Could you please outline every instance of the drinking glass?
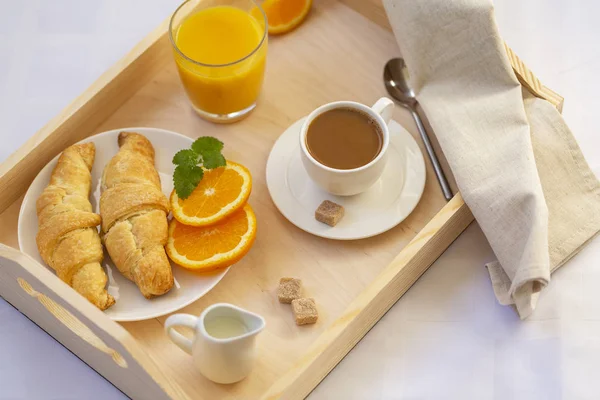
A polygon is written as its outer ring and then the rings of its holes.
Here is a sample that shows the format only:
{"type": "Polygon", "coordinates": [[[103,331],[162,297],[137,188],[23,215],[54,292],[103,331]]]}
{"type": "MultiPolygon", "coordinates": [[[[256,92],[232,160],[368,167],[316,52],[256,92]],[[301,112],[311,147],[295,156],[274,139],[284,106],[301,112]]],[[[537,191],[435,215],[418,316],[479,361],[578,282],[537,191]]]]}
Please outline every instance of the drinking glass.
{"type": "Polygon", "coordinates": [[[186,0],[174,13],[169,26],[170,37],[176,63],[183,86],[194,109],[201,117],[214,122],[223,123],[236,121],[248,115],[255,107],[263,82],[268,44],[267,21],[265,13],[255,1],[249,0],[186,0]]]}

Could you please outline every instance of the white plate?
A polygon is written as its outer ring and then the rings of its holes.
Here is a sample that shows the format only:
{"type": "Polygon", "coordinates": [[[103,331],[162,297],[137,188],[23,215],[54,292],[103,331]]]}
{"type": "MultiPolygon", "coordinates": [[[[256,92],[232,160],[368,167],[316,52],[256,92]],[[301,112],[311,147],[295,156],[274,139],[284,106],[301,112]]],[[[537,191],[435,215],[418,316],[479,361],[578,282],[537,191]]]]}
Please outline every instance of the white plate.
{"type": "MultiPolygon", "coordinates": [[[[153,318],[174,312],[192,303],[210,291],[225,275],[228,269],[206,274],[198,274],[172,264],[175,281],[175,285],[167,294],[149,300],[143,297],[136,285],[121,275],[106,253],[103,263],[107,270],[109,278],[108,292],[115,297],[116,303],[104,312],[115,321],[135,321],[153,318]]],[[[193,140],[180,134],[165,130],[153,128],[128,128],[106,132],[87,138],[81,142],[93,142],[96,147],[96,156],[92,172],[92,195],[90,199],[94,210],[98,212],[100,192],[100,178],[104,167],[118,151],[117,137],[120,131],[134,131],[145,135],[152,143],[156,152],[156,167],[160,175],[163,192],[168,196],[173,189],[172,178],[173,170],[172,157],[177,151],[190,146],[193,140]]],[[[42,264],[46,266],[38,252],[35,239],[38,229],[36,210],[36,201],[48,183],[52,170],[56,164],[58,156],[42,169],[29,188],[24,198],[20,212],[18,226],[18,238],[21,251],[29,255],[42,264]]]]}
{"type": "Polygon", "coordinates": [[[299,135],[304,118],[292,125],[282,134],[272,148],[267,164],[266,175],[267,185],[271,196],[278,209],[290,222],[309,233],[325,238],[341,240],[361,239],[377,235],[392,228],[404,220],[413,210],[418,203],[424,190],[426,175],[425,163],[421,152],[413,137],[395,121],[390,122],[390,144],[387,164],[381,178],[367,191],[355,196],[344,197],[331,195],[318,187],[307,175],[300,158],[299,135]],[[321,202],[327,199],[344,206],[346,215],[334,228],[315,220],[314,213],[321,202]]]}

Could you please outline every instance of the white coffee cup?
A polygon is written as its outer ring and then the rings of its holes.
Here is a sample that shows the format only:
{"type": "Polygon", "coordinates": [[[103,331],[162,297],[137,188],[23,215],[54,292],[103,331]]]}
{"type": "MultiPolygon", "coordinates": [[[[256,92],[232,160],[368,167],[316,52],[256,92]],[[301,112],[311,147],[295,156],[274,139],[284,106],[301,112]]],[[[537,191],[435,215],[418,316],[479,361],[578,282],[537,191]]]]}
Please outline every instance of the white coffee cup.
{"type": "Polygon", "coordinates": [[[388,125],[392,118],[394,104],[392,100],[382,97],[371,107],[352,101],[339,101],[326,104],[312,111],[302,125],[300,136],[301,158],[305,169],[313,181],[324,190],[334,195],[347,196],[362,193],[371,187],[380,177],[384,170],[387,159],[387,153],[389,146],[389,130],[388,125]],[[306,136],[310,125],[316,117],[330,110],[338,108],[354,109],[367,115],[377,123],[383,136],[383,145],[378,155],[369,163],[357,168],[344,170],[329,167],[316,160],[309,152],[306,142],[306,136]]]}

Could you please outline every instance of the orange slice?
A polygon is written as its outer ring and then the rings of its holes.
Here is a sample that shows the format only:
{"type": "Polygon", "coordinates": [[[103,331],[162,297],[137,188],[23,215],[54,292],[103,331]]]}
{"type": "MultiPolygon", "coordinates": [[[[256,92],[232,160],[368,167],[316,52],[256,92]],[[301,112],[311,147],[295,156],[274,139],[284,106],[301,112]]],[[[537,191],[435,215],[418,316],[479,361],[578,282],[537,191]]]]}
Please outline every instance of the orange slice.
{"type": "Polygon", "coordinates": [[[203,179],[189,197],[184,200],[180,199],[175,191],[171,192],[170,203],[174,218],[184,224],[194,226],[206,226],[215,224],[243,207],[249,197],[252,186],[252,180],[250,172],[242,165],[228,161],[226,166],[204,171],[203,179]]]}
{"type": "Polygon", "coordinates": [[[183,267],[203,272],[230,266],[240,260],[251,248],[256,236],[256,217],[250,205],[246,204],[243,208],[224,220],[214,225],[205,227],[196,227],[185,225],[174,219],[169,224],[169,234],[166,251],[170,259],[183,267]]]}
{"type": "MultiPolygon", "coordinates": [[[[269,34],[282,34],[291,31],[302,23],[310,11],[312,4],[312,0],[265,0],[261,5],[267,17],[268,27],[269,34]]],[[[260,12],[257,8],[251,11],[256,18],[260,20],[260,12]]]]}

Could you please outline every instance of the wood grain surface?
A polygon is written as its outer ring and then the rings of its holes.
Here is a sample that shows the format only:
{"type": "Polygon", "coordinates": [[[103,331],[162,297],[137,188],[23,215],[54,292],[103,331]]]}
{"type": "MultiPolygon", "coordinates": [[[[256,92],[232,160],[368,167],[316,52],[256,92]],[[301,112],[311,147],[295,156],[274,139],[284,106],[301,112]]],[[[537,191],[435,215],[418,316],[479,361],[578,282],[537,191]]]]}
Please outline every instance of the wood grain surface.
{"type": "MultiPolygon", "coordinates": [[[[293,226],[278,213],[267,192],[264,171],[270,148],[285,128],[320,105],[335,100],[355,100],[369,105],[386,94],[381,79],[383,64],[399,52],[379,0],[324,0],[316,2],[306,23],[291,34],[270,39],[266,82],[256,110],[246,119],[234,125],[215,125],[197,118],[186,99],[170,54],[165,22],[0,167],[0,242],[16,247],[17,216],[23,193],[39,169],[68,145],[90,135],[112,129],[149,126],[173,130],[194,138],[203,135],[213,135],[226,142],[225,157],[248,166],[254,177],[254,190],[250,199],[258,218],[258,235],[254,248],[209,294],[181,311],[197,315],[209,304],[222,301],[236,304],[265,316],[268,328],[258,337],[259,360],[251,376],[235,385],[217,385],[205,379],[193,368],[191,358],[169,341],[163,331],[164,317],[144,321],[117,324],[98,311],[46,269],[10,248],[0,246],[0,294],[131,397],[138,398],[250,399],[299,398],[305,397],[404,293],[474,218],[459,195],[446,204],[428,162],[425,194],[414,212],[401,225],[377,237],[358,241],[338,242],[314,237],[293,226]],[[306,294],[316,299],[320,315],[317,325],[296,327],[288,305],[279,304],[275,293],[279,277],[294,276],[303,279],[306,294]]],[[[410,115],[398,107],[393,117],[417,137],[410,115]]],[[[544,88],[531,73],[528,82],[544,97],[544,88]]]]}
{"type": "MultiPolygon", "coordinates": [[[[0,171],[0,206],[1,242],[16,246],[16,225],[21,196],[42,166],[66,146],[89,135],[112,129],[147,126],[169,129],[194,138],[204,135],[215,136],[225,142],[225,157],[248,166],[253,175],[253,191],[250,201],[258,217],[258,235],[253,249],[210,294],[180,311],[197,315],[208,305],[217,302],[230,302],[263,315],[268,327],[257,339],[259,358],[254,371],[247,379],[235,385],[217,385],[205,379],[194,369],[191,358],[169,341],[163,331],[164,317],[138,322],[117,324],[81,303],[86,302],[67,287],[56,290],[62,283],[46,270],[37,279],[26,278],[36,291],[67,307],[93,330],[115,330],[114,340],[128,345],[119,346],[104,335],[102,339],[112,348],[124,353],[129,365],[137,363],[147,371],[159,370],[173,386],[160,385],[168,396],[183,398],[180,388],[193,399],[304,397],[401,296],[473,219],[459,194],[450,204],[445,202],[431,168],[427,162],[427,182],[421,202],[405,221],[387,233],[366,240],[341,242],[317,238],[293,226],[277,211],[268,194],[265,181],[265,167],[270,148],[285,128],[320,105],[335,100],[354,100],[370,105],[386,93],[381,79],[383,64],[398,52],[392,33],[336,0],[323,0],[316,3],[307,21],[291,34],[270,39],[266,81],[257,108],[247,119],[232,125],[213,125],[195,115],[184,94],[170,52],[164,24],[133,52],[18,152],[0,171]],[[288,305],[278,303],[275,291],[281,276],[294,276],[303,280],[306,294],[316,299],[320,315],[318,323],[311,326],[296,326],[288,305]]],[[[159,374],[138,374],[135,385],[126,385],[129,370],[118,366],[103,352],[95,349],[84,351],[71,330],[57,329],[50,333],[131,396],[141,397],[146,379],[162,382],[159,374]]],[[[45,318],[37,300],[24,292],[12,303],[35,320],[45,318]]],[[[418,138],[410,116],[405,110],[397,108],[393,117],[418,138]]]]}

